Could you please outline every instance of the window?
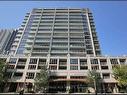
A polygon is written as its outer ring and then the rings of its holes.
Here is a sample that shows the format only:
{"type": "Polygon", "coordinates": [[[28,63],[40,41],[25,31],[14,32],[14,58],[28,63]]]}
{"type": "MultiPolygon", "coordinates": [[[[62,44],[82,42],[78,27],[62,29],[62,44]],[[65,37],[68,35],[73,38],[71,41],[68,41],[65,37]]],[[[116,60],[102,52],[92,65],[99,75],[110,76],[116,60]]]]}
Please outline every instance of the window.
{"type": "Polygon", "coordinates": [[[101,66],[101,69],[104,70],[108,70],[108,66],[101,66]]]}
{"type": "Polygon", "coordinates": [[[80,59],[80,65],[86,65],[87,63],[87,59],[80,59]]]}
{"type": "Polygon", "coordinates": [[[65,66],[59,66],[59,70],[66,70],[68,68],[65,66]]]}
{"type": "Polygon", "coordinates": [[[106,65],[107,63],[107,59],[100,59],[100,65],[106,65]]]}
{"type": "Polygon", "coordinates": [[[57,66],[49,66],[49,69],[52,70],[57,70],[57,66]]]}
{"type": "Polygon", "coordinates": [[[59,65],[66,65],[67,63],[67,59],[59,59],[59,65]]]}
{"type": "Polygon", "coordinates": [[[91,64],[98,64],[98,60],[96,59],[91,59],[91,64]]]}
{"type": "Polygon", "coordinates": [[[50,59],[50,63],[48,64],[57,64],[57,59],[50,59]]]}
{"type": "Polygon", "coordinates": [[[22,65],[18,65],[17,64],[16,69],[24,69],[26,67],[22,65]]]}
{"type": "Polygon", "coordinates": [[[22,58],[19,59],[17,64],[25,64],[27,60],[28,59],[22,58]]]}
{"type": "Polygon", "coordinates": [[[15,72],[13,76],[14,77],[22,77],[23,73],[21,72],[15,72]]]}
{"type": "Polygon", "coordinates": [[[93,54],[93,51],[91,50],[87,50],[87,54],[93,54]]]}
{"type": "Polygon", "coordinates": [[[46,59],[39,59],[38,68],[39,69],[43,69],[46,64],[46,59]]]}
{"type": "Polygon", "coordinates": [[[78,70],[78,66],[70,66],[70,70],[78,70]]]}
{"type": "Polygon", "coordinates": [[[109,79],[110,78],[110,74],[108,73],[104,73],[102,75],[104,80],[105,79],[109,79]]]}
{"type": "Polygon", "coordinates": [[[15,65],[9,65],[8,64],[7,69],[14,69],[15,65]]]}
{"type": "Polygon", "coordinates": [[[91,44],[91,40],[85,40],[86,44],[91,44]]]}
{"type": "Polygon", "coordinates": [[[80,70],[88,70],[88,66],[80,66],[80,70]]]}
{"type": "Polygon", "coordinates": [[[88,49],[92,49],[92,45],[86,45],[87,50],[88,49]]]}
{"type": "Polygon", "coordinates": [[[37,59],[30,59],[29,65],[30,64],[37,64],[37,59]]]}
{"type": "Polygon", "coordinates": [[[78,64],[78,59],[70,59],[70,64],[78,64]]]}
{"type": "Polygon", "coordinates": [[[39,59],[39,66],[40,64],[45,65],[46,63],[46,59],[39,59]]]}
{"type": "Polygon", "coordinates": [[[92,68],[91,66],[92,70],[99,70],[99,66],[92,66],[92,68]]]}
{"type": "Polygon", "coordinates": [[[118,60],[116,59],[110,59],[111,64],[118,64],[118,60]]]}
{"type": "Polygon", "coordinates": [[[26,78],[27,79],[34,79],[34,77],[35,73],[29,72],[28,71],[26,78]]]}
{"type": "Polygon", "coordinates": [[[44,69],[46,67],[44,66],[38,65],[38,68],[36,69],[44,69]]]}
{"type": "Polygon", "coordinates": [[[28,69],[32,69],[35,70],[36,69],[36,65],[30,65],[29,64],[28,69]]]}
{"type": "Polygon", "coordinates": [[[16,64],[17,59],[15,58],[11,58],[9,61],[9,63],[14,64],[16,64]]]}
{"type": "Polygon", "coordinates": [[[121,64],[125,64],[126,60],[127,59],[119,59],[120,63],[121,64]]]}

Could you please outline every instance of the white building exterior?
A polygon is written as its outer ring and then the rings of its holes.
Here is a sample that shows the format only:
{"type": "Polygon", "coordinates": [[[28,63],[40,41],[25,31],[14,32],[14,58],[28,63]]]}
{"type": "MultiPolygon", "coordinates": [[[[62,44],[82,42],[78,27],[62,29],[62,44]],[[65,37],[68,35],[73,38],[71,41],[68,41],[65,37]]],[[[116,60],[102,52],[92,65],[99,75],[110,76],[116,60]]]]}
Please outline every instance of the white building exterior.
{"type": "Polygon", "coordinates": [[[107,88],[111,88],[111,91],[115,93],[117,92],[116,88],[117,82],[112,75],[112,68],[117,65],[127,64],[127,56],[122,56],[118,57],[102,56],[99,43],[96,32],[92,14],[89,9],[68,9],[70,8],[64,9],[43,9],[39,8],[37,9],[33,9],[32,12],[26,14],[24,21],[20,28],[12,45],[11,51],[10,55],[5,56],[1,56],[0,58],[5,59],[8,66],[8,78],[9,78],[5,92],[11,92],[20,91],[21,88],[24,87],[24,82],[26,82],[26,85],[32,84],[34,87],[34,80],[36,76],[39,72],[42,67],[46,65],[50,72],[50,81],[49,85],[48,92],[61,92],[65,93],[69,88],[71,92],[87,92],[88,83],[87,82],[87,75],[89,70],[95,70],[100,73],[101,77],[103,80],[101,86],[101,92],[108,92],[107,88]]]}

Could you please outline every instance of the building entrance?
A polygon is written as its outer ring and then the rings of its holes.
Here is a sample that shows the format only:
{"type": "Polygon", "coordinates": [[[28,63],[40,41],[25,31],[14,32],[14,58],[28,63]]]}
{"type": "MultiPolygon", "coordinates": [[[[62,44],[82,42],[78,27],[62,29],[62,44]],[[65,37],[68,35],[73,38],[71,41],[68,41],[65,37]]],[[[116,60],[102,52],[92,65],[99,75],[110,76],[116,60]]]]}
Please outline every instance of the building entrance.
{"type": "Polygon", "coordinates": [[[78,93],[79,92],[80,93],[85,92],[86,88],[87,88],[87,84],[83,83],[84,82],[80,82],[72,81],[74,82],[70,82],[70,92],[73,93],[78,93]]]}
{"type": "Polygon", "coordinates": [[[64,93],[66,92],[66,82],[60,81],[58,82],[50,82],[49,85],[49,92],[52,93],[57,93],[61,92],[64,93]]]}

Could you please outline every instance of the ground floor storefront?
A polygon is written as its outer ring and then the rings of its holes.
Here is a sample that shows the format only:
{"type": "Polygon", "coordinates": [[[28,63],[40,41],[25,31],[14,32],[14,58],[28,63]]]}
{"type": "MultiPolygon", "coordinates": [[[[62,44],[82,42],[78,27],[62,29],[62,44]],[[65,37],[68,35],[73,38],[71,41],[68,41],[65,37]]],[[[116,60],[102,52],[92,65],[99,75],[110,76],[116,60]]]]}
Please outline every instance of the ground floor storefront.
{"type": "MultiPolygon", "coordinates": [[[[48,93],[95,93],[95,89],[94,85],[91,84],[90,86],[88,83],[77,81],[52,81],[54,82],[50,82],[48,87],[46,91],[48,93]]],[[[34,84],[29,82],[28,84],[28,82],[26,83],[10,82],[11,83],[7,83],[5,88],[4,91],[5,92],[19,92],[23,87],[25,90],[25,92],[29,92],[34,91],[35,87],[34,84]]],[[[101,83],[100,85],[95,88],[97,89],[96,92],[101,93],[115,93],[119,92],[119,87],[114,83],[101,83]]]]}

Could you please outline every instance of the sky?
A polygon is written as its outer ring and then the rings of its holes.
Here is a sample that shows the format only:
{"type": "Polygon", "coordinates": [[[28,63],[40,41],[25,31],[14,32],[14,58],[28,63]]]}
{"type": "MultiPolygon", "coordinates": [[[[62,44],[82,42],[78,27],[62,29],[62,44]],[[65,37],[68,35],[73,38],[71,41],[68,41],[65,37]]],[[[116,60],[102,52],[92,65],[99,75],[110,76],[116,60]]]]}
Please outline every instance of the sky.
{"type": "Polygon", "coordinates": [[[10,29],[15,28],[13,29],[20,27],[27,12],[29,12],[34,8],[90,8],[93,14],[96,27],[96,29],[100,43],[101,48],[102,52],[102,55],[116,56],[127,55],[127,1],[0,1],[0,29],[10,29]]]}

